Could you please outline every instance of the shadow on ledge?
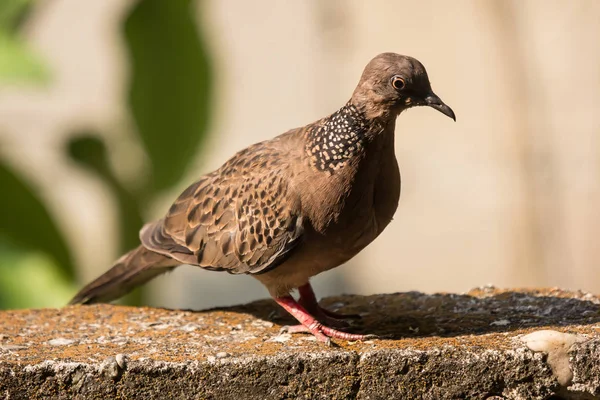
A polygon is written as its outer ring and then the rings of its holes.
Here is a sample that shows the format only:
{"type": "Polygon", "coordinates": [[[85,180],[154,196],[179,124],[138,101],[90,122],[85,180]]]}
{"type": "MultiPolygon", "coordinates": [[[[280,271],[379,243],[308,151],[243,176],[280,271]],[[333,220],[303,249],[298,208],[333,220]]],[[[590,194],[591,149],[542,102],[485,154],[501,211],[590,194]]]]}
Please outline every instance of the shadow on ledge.
{"type": "MultiPolygon", "coordinates": [[[[557,289],[526,289],[514,291],[502,290],[491,287],[485,287],[472,290],[466,294],[427,294],[419,292],[411,292],[365,296],[355,295],[347,295],[325,298],[320,304],[326,308],[344,313],[361,315],[363,319],[351,322],[351,327],[345,330],[355,333],[365,333],[377,335],[387,339],[401,339],[433,336],[444,337],[485,334],[551,326],[560,327],[590,325],[600,322],[600,301],[594,296],[580,292],[569,292],[557,289]]],[[[260,319],[271,321],[279,325],[292,325],[298,323],[272,300],[260,300],[245,305],[199,311],[194,312],[222,311],[248,313],[260,319]]]]}

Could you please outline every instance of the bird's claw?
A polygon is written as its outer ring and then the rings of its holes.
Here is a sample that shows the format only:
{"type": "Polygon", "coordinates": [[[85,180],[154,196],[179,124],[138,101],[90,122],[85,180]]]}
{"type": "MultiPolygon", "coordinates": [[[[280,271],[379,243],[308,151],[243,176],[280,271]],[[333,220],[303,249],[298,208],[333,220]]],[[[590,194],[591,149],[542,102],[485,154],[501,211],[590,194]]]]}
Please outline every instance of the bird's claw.
{"type": "Polygon", "coordinates": [[[278,334],[281,335],[287,333],[289,333],[289,330],[290,326],[288,325],[286,325],[281,327],[278,334]]]}
{"type": "Polygon", "coordinates": [[[310,333],[314,335],[318,341],[322,342],[329,346],[333,345],[330,338],[334,338],[351,341],[363,341],[367,340],[378,339],[379,336],[372,334],[363,335],[361,334],[355,334],[339,331],[323,325],[319,324],[319,326],[310,328],[303,325],[284,326],[280,328],[279,334],[289,333],[287,334],[302,333],[310,333]]]}

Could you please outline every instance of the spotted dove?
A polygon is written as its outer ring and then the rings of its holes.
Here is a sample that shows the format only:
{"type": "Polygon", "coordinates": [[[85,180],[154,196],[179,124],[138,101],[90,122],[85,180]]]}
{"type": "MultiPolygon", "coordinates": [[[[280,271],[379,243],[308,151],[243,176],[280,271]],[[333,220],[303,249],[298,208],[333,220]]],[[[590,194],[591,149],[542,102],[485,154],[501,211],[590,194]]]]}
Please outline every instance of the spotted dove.
{"type": "Polygon", "coordinates": [[[334,113],[304,127],[291,130],[270,140],[255,144],[239,152],[218,169],[201,177],[180,195],[163,218],[145,225],[140,232],[141,245],[121,257],[111,269],[86,286],[72,299],[71,304],[110,301],[125,294],[135,287],[184,263],[233,274],[249,274],[264,284],[275,301],[299,321],[301,325],[289,328],[288,332],[310,332],[320,341],[330,343],[330,339],[363,340],[369,336],[349,333],[339,329],[344,316],[320,307],[309,282],[311,277],[347,262],[376,238],[391,221],[397,207],[400,193],[400,175],[394,151],[395,120],[402,111],[414,106],[429,106],[455,120],[454,112],[432,91],[424,66],[414,58],[386,52],[369,61],[350,100],[334,113]],[[289,294],[296,288],[299,292],[299,301],[289,294]]]}

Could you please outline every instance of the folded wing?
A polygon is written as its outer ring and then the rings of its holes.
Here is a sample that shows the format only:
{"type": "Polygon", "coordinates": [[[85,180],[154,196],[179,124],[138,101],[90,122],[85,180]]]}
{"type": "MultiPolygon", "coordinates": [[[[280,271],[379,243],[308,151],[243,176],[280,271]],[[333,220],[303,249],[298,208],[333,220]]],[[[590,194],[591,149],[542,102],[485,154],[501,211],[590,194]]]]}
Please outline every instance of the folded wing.
{"type": "Polygon", "coordinates": [[[143,245],[149,249],[187,264],[197,265],[210,270],[224,270],[233,274],[249,273],[255,274],[267,271],[282,263],[302,241],[303,231],[301,209],[298,197],[288,188],[287,166],[275,149],[264,142],[253,146],[239,153],[218,170],[203,177],[185,190],[174,203],[165,218],[145,226],[140,234],[143,245]]]}

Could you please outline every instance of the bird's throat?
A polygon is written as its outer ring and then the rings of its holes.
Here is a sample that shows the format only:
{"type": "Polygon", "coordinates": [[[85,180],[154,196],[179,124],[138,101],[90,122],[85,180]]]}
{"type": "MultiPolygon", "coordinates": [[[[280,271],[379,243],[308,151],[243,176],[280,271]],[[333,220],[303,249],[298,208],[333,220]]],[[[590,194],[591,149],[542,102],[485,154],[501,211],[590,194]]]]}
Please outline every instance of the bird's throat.
{"type": "Polygon", "coordinates": [[[318,170],[332,174],[346,165],[350,160],[363,154],[367,142],[375,135],[383,130],[383,125],[375,120],[367,119],[364,114],[349,101],[345,106],[313,126],[307,131],[306,150],[312,166],[318,170]]]}

